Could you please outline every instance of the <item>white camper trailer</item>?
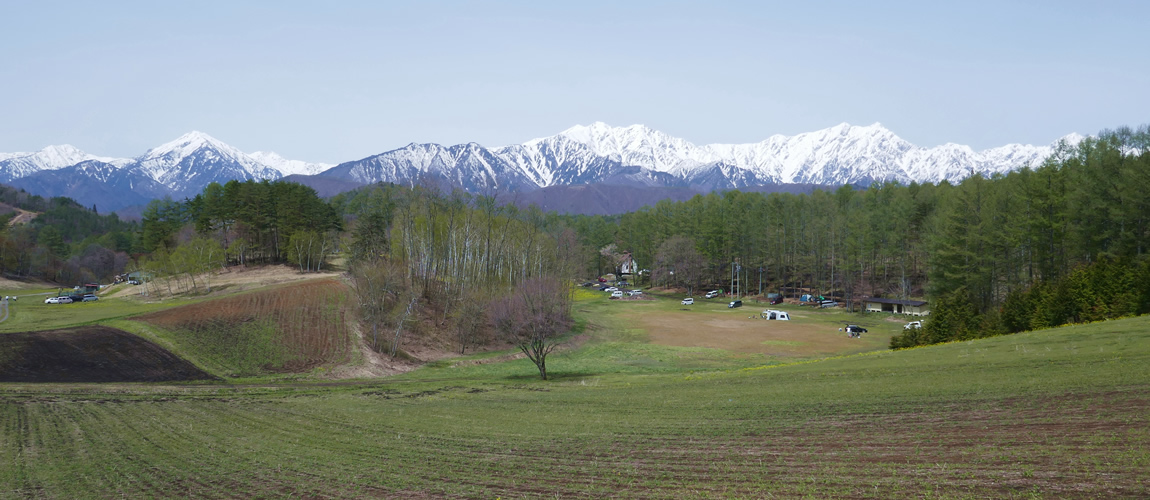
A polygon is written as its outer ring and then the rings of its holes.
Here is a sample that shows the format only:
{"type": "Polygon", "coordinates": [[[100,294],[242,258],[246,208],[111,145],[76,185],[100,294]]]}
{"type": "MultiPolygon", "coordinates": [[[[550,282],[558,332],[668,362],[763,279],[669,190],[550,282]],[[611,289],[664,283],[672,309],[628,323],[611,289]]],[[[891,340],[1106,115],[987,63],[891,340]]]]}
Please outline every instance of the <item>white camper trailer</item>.
{"type": "Polygon", "coordinates": [[[770,320],[779,320],[788,321],[790,320],[788,312],[777,310],[769,310],[764,310],[761,314],[762,318],[770,320]]]}

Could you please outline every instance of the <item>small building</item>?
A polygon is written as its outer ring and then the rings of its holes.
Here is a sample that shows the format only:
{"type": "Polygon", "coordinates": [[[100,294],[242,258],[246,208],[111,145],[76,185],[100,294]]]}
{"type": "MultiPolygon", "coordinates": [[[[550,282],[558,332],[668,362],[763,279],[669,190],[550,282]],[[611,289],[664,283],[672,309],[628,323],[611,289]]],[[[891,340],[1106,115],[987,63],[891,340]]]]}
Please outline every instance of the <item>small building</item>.
{"type": "Polygon", "coordinates": [[[926,301],[890,299],[882,298],[869,297],[863,299],[864,307],[864,312],[882,312],[920,316],[929,315],[930,311],[926,301]]]}
{"type": "Polygon", "coordinates": [[[619,274],[624,275],[634,275],[638,270],[638,266],[634,260],[630,252],[625,252],[621,258],[618,267],[619,274]]]}

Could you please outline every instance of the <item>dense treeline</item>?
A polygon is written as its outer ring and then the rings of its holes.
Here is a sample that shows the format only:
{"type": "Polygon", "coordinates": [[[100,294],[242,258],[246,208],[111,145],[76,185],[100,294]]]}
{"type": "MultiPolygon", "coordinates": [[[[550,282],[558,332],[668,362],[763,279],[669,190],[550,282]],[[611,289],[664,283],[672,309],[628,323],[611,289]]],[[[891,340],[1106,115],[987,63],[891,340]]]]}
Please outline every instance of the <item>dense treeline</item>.
{"type": "Polygon", "coordinates": [[[331,204],[319,198],[313,189],[296,183],[247,180],[208,184],[202,193],[181,202],[165,199],[151,201],[144,210],[139,243],[149,255],[138,260],[135,269],[145,273],[144,287],[147,293],[211,292],[211,270],[230,264],[243,265],[250,263],[290,263],[299,266],[301,271],[320,271],[341,242],[342,222],[331,204]]]}
{"type": "MultiPolygon", "coordinates": [[[[881,184],[862,191],[845,186],[833,192],[817,191],[809,194],[725,192],[698,196],[683,202],[662,201],[639,211],[618,216],[573,216],[564,218],[577,231],[583,244],[598,249],[615,242],[618,248],[630,251],[641,267],[674,269],[677,259],[659,252],[674,236],[690,240],[704,260],[703,271],[685,285],[732,285],[732,291],[741,295],[759,292],[761,279],[763,293],[793,286],[816,290],[825,295],[886,295],[906,297],[921,292],[925,285],[928,260],[927,235],[939,203],[954,187],[945,185],[909,185],[881,184]]],[[[588,266],[605,272],[613,266],[600,255],[589,255],[588,266]]],[[[697,267],[680,262],[679,267],[697,267]]]]}
{"type": "Polygon", "coordinates": [[[122,271],[129,263],[129,253],[139,251],[138,224],[120,220],[115,214],[101,215],[96,212],[96,207],[83,207],[70,199],[61,197],[48,199],[5,186],[0,186],[0,207],[3,211],[0,218],[0,271],[6,276],[20,278],[32,277],[69,284],[106,280],[122,271]],[[34,213],[35,217],[24,223],[8,224],[23,211],[34,213]]]}
{"type": "Polygon", "coordinates": [[[578,274],[570,265],[581,251],[574,232],[555,224],[556,217],[535,209],[519,210],[513,205],[499,203],[497,198],[471,195],[458,190],[446,196],[432,189],[379,185],[335,197],[331,203],[352,219],[350,270],[374,348],[396,354],[405,333],[427,326],[452,331],[461,351],[484,342],[493,334],[518,334],[507,341],[519,346],[537,365],[545,378],[545,357],[552,347],[551,336],[558,334],[563,320],[553,314],[567,315],[568,286],[558,284],[578,274]],[[493,300],[503,305],[501,319],[539,316],[539,324],[525,324],[523,329],[492,328],[499,318],[487,318],[493,300]],[[500,300],[527,283],[539,292],[526,300],[500,300]],[[552,296],[554,307],[534,308],[544,296],[552,296]]]}
{"type": "Polygon", "coordinates": [[[319,239],[326,239],[328,243],[325,253],[333,250],[338,241],[338,233],[342,228],[342,222],[331,205],[318,197],[313,189],[296,183],[248,180],[244,182],[230,181],[225,184],[212,183],[192,199],[179,202],[170,199],[154,200],[146,206],[142,218],[141,243],[146,252],[162,249],[173,251],[181,241],[190,241],[190,231],[217,241],[227,252],[227,260],[236,264],[257,263],[310,261],[317,269],[328,255],[320,256],[317,250],[311,254],[292,245],[292,238],[314,237],[313,247],[318,248],[319,239]]]}
{"type": "Polygon", "coordinates": [[[1147,287],[1147,254],[1150,232],[1150,128],[1144,126],[1136,130],[1125,128],[1104,132],[1073,147],[1063,148],[1037,169],[1026,169],[989,180],[976,177],[967,180],[945,202],[931,246],[930,293],[937,301],[923,330],[892,339],[892,348],[979,337],[1150,312],[1150,291],[1147,287]]]}

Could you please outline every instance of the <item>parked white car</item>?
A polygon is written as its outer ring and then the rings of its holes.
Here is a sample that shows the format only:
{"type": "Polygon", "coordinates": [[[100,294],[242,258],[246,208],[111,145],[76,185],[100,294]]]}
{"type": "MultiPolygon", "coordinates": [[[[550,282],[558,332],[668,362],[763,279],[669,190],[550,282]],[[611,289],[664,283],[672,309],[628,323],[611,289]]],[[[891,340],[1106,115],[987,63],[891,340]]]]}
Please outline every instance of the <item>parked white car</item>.
{"type": "Polygon", "coordinates": [[[60,297],[49,297],[45,299],[44,303],[47,304],[59,304],[60,302],[60,297]]]}
{"type": "Polygon", "coordinates": [[[620,290],[616,287],[609,287],[604,290],[604,291],[613,293],[618,291],[620,290]]]}
{"type": "Polygon", "coordinates": [[[689,297],[682,300],[681,303],[683,305],[693,305],[694,303],[694,299],[689,297]]]}
{"type": "Polygon", "coordinates": [[[709,292],[704,297],[708,299],[715,298],[721,295],[721,292],[718,290],[714,290],[709,292]]]}
{"type": "Polygon", "coordinates": [[[922,328],[922,321],[913,321],[904,325],[904,329],[922,328]]]}
{"type": "Polygon", "coordinates": [[[617,291],[612,292],[610,298],[614,299],[618,298],[622,298],[625,294],[621,291],[615,290],[617,291]]]}
{"type": "Polygon", "coordinates": [[[628,294],[629,295],[633,297],[642,295],[643,292],[639,290],[631,290],[633,291],[629,291],[628,294]]]}

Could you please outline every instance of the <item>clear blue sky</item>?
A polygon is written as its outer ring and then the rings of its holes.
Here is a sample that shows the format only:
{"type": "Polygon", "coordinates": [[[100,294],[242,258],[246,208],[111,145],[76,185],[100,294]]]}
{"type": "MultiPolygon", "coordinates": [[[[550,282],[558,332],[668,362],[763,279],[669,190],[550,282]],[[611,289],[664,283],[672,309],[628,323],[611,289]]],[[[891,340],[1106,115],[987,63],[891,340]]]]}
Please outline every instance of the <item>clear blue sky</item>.
{"type": "Polygon", "coordinates": [[[1145,38],[1150,2],[966,1],[940,6],[933,2],[402,2],[0,2],[0,152],[35,150],[50,144],[69,143],[95,154],[131,157],[191,130],[201,130],[246,151],[273,150],[289,158],[333,163],[360,158],[415,142],[510,144],[555,133],[572,125],[601,121],[616,125],[641,123],[696,143],[759,141],[775,133],[794,134],[846,122],[863,125],[879,122],[911,142],[925,147],[953,141],[980,149],[1015,142],[1045,144],[1069,132],[1094,133],[1103,128],[1150,123],[1150,42],[1145,38]]]}

